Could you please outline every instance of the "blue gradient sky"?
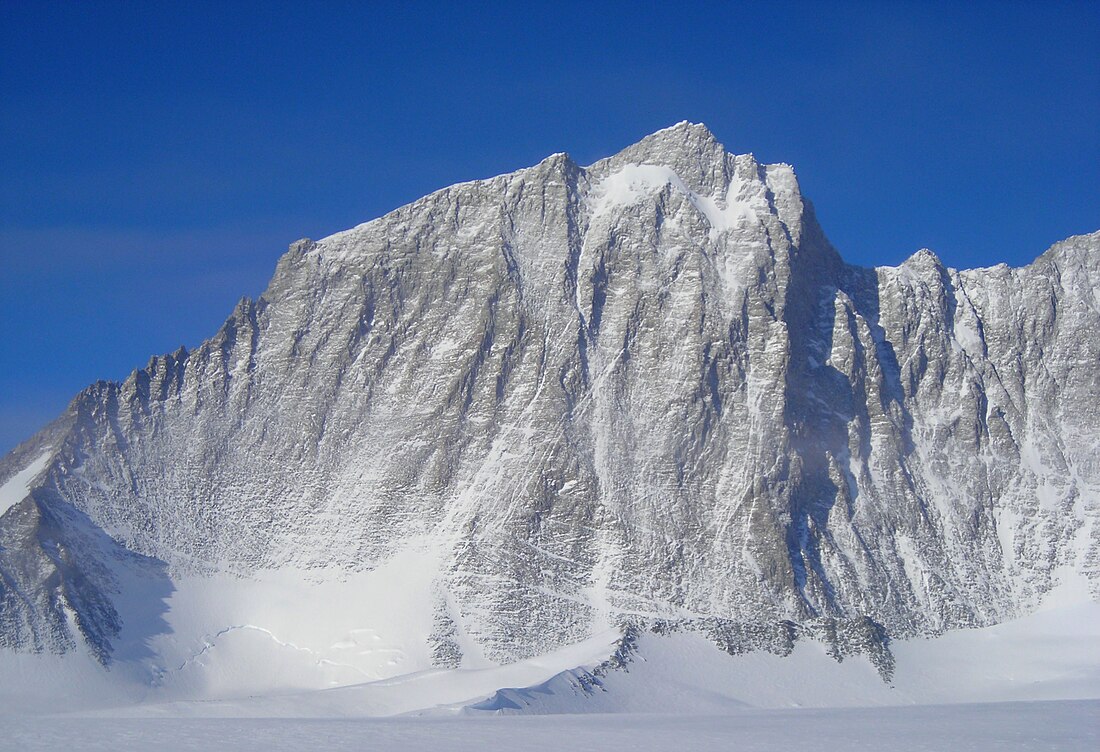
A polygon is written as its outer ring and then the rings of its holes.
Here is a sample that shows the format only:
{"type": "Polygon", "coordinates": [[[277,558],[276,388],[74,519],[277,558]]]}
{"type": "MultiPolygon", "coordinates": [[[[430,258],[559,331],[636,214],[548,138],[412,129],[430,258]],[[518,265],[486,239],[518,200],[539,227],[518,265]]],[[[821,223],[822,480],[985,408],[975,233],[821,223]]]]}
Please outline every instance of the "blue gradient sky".
{"type": "Polygon", "coordinates": [[[1100,3],[991,4],[827,3],[760,4],[620,3],[478,4],[476,11],[435,4],[360,4],[48,3],[0,2],[0,453],[61,411],[75,392],[97,378],[121,379],[154,354],[197,344],[215,331],[239,297],[261,292],[282,250],[300,236],[318,237],[357,224],[447,184],[517,169],[560,150],[587,164],[681,119],[706,122],[729,149],[794,165],[828,235],[850,262],[895,264],[923,245],[954,266],[1026,263],[1057,239],[1100,228],[1100,3]]]}

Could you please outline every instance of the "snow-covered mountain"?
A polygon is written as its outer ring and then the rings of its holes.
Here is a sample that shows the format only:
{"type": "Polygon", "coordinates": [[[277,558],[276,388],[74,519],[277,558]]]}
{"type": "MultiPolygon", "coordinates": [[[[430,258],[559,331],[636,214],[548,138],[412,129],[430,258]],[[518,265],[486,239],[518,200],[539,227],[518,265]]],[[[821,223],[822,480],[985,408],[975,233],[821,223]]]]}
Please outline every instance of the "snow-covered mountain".
{"type": "Polygon", "coordinates": [[[897,668],[889,642],[1008,621],[1054,605],[1089,601],[1100,590],[1100,232],[1059,242],[1028,267],[954,271],[924,249],[896,268],[847,266],[827,241],[790,168],[728,153],[705,127],[681,122],[586,168],[560,153],[514,174],[452,186],[344,233],[292,245],[260,299],[242,300],[218,333],[195,350],[156,357],[122,383],[99,382],[78,395],[66,413],[0,461],[0,642],[11,665],[95,659],[80,669],[139,687],[173,688],[183,696],[232,696],[265,688],[307,689],[385,680],[435,667],[487,670],[597,643],[613,665],[640,639],[707,640],[733,654],[759,650],[787,656],[803,638],[818,640],[836,659],[862,652],[886,680],[897,668]]]}

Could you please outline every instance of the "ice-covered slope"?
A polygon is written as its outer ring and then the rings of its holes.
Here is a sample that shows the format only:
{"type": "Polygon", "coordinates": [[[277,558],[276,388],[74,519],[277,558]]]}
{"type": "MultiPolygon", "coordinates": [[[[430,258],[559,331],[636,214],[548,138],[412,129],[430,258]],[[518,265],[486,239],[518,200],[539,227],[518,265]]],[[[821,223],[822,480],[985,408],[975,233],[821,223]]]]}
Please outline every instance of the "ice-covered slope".
{"type": "Polygon", "coordinates": [[[155,358],[121,384],[100,382],[79,394],[66,414],[0,461],[0,644],[13,651],[87,651],[118,675],[128,665],[151,684],[218,696],[277,688],[319,688],[437,668],[486,668],[553,652],[623,626],[703,633],[731,653],[760,648],[784,655],[803,637],[820,638],[838,656],[867,652],[885,678],[896,668],[886,640],[986,625],[1031,613],[1056,589],[1078,602],[1097,595],[1100,475],[1100,233],[1060,242],[1028,267],[955,271],[924,250],[897,268],[847,267],[826,240],[790,168],[728,153],[704,127],[683,122],[585,169],[561,153],[521,172],[447,188],[345,233],[292,245],[260,299],[242,301],[216,335],[197,349],[155,358]],[[260,678],[202,668],[235,661],[288,668],[260,678]]]}

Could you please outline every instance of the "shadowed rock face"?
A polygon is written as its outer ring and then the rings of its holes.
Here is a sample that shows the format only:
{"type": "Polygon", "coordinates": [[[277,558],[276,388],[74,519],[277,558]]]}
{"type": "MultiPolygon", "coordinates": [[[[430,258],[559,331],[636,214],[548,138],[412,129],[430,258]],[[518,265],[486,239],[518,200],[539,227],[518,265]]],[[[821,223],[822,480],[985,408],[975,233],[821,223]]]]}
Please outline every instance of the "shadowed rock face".
{"type": "Polygon", "coordinates": [[[123,383],[98,383],[77,396],[66,415],[2,460],[0,479],[10,478],[47,451],[51,459],[25,499],[0,518],[0,641],[11,648],[63,650],[73,642],[59,598],[77,615],[85,641],[107,656],[114,624],[106,543],[52,556],[42,542],[42,517],[64,531],[83,526],[171,575],[227,571],[246,576],[270,568],[369,570],[410,544],[436,551],[434,651],[439,664],[457,664],[465,644],[498,662],[538,654],[626,620],[721,622],[725,635],[787,633],[780,623],[857,624],[859,634],[911,635],[993,623],[1032,610],[1060,581],[1086,578],[1096,595],[1100,493],[1100,233],[1064,240],[1027,267],[955,271],[924,250],[896,268],[847,267],[827,241],[789,168],[727,153],[705,127],[683,123],[584,169],[560,153],[525,171],[447,188],[345,233],[292,245],[260,300],[241,302],[218,333],[196,350],[157,357],[123,383]],[[74,584],[64,567],[95,573],[74,584]]]}

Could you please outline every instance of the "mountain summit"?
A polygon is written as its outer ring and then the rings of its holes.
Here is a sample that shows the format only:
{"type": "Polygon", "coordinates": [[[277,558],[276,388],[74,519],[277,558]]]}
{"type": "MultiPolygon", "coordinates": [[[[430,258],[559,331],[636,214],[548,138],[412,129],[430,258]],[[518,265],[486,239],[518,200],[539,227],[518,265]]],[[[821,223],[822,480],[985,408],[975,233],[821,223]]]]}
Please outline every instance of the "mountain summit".
{"type": "Polygon", "coordinates": [[[607,633],[629,641],[651,631],[701,633],[730,653],[761,649],[785,655],[800,638],[821,639],[837,657],[865,653],[885,677],[894,669],[889,640],[999,623],[1055,602],[1096,598],[1100,581],[1100,307],[1100,233],[1066,239],[1027,267],[955,271],[925,250],[894,269],[848,267],[826,240],[791,168],[728,153],[705,126],[680,123],[586,168],[561,153],[520,172],[449,187],[344,233],[292,244],[260,299],[241,301],[217,334],[196,349],[157,357],[122,383],[97,382],[76,397],[66,413],[0,461],[0,644],[13,652],[88,653],[105,666],[127,666],[155,686],[190,687],[197,695],[250,688],[211,688],[210,663],[273,651],[305,660],[291,687],[349,684],[435,667],[492,667],[561,650],[607,633]]]}

